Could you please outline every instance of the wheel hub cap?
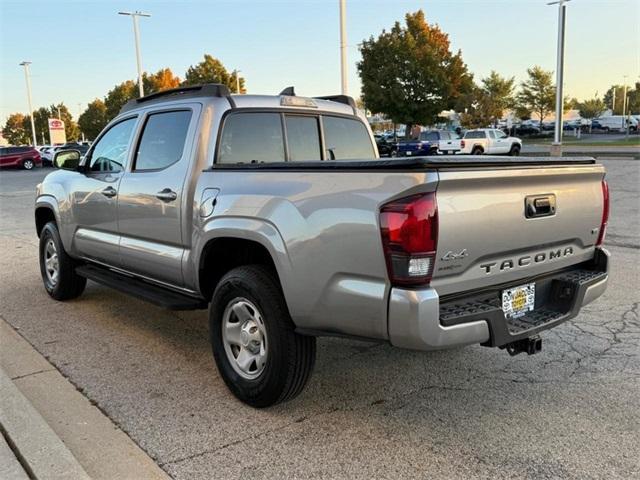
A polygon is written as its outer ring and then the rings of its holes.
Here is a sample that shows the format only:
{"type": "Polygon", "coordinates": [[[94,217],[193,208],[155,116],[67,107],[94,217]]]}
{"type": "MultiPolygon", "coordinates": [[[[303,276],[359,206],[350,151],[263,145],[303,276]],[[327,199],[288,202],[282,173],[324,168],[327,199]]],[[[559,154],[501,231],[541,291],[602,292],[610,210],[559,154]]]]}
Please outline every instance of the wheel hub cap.
{"type": "Polygon", "coordinates": [[[263,371],[267,362],[268,348],[266,329],[261,314],[255,305],[245,298],[237,297],[228,303],[223,315],[222,334],[225,352],[232,367],[240,376],[246,379],[256,379],[263,371]]]}
{"type": "Polygon", "coordinates": [[[59,273],[59,263],[57,251],[55,244],[53,239],[49,239],[45,246],[45,270],[47,278],[51,284],[55,286],[57,284],[59,273]]]}

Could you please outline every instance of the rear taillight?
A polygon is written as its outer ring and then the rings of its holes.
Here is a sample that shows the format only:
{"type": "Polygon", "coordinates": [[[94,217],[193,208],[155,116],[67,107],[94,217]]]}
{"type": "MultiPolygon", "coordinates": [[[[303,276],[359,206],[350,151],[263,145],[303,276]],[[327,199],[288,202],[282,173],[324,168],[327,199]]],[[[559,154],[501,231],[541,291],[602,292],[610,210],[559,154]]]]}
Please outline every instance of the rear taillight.
{"type": "Polygon", "coordinates": [[[599,246],[603,244],[605,237],[606,231],[609,215],[610,205],[610,201],[608,184],[606,180],[602,180],[603,207],[602,218],[599,233],[598,239],[595,245],[599,246]]]}
{"type": "Polygon", "coordinates": [[[465,141],[463,140],[461,140],[461,148],[465,148],[465,141]]]}
{"type": "Polygon", "coordinates": [[[438,228],[438,218],[436,198],[435,193],[427,193],[408,197],[391,202],[382,206],[380,212],[380,223],[383,247],[389,276],[393,284],[412,286],[421,286],[428,285],[432,276],[437,246],[438,228]]]}

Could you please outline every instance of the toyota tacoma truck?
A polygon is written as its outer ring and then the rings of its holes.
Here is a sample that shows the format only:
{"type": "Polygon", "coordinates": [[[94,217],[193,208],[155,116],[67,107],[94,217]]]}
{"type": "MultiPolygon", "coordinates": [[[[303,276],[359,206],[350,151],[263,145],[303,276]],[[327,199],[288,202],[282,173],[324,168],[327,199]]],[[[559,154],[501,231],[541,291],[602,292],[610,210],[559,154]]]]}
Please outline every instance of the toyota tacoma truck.
{"type": "Polygon", "coordinates": [[[519,156],[522,146],[522,140],[518,138],[508,136],[502,131],[498,129],[477,129],[466,131],[462,139],[460,153],[475,155],[496,155],[503,154],[513,156],[519,156]]]}
{"type": "Polygon", "coordinates": [[[441,156],[380,160],[370,128],[350,97],[301,98],[290,88],[275,96],[233,95],[221,84],[174,89],[130,101],[102,132],[82,159],[78,151],[59,151],[55,157],[56,169],[37,188],[35,215],[42,280],[49,295],[58,302],[79,297],[88,279],[171,309],[208,309],[212,350],[221,377],[239,400],[261,408],[295,397],[309,379],[314,363],[317,336],[332,335],[386,342],[398,347],[426,351],[476,344],[506,349],[511,354],[538,352],[541,347],[540,332],[561,324],[603,293],[607,284],[609,255],[603,247],[609,200],[604,168],[591,159],[441,156]]]}

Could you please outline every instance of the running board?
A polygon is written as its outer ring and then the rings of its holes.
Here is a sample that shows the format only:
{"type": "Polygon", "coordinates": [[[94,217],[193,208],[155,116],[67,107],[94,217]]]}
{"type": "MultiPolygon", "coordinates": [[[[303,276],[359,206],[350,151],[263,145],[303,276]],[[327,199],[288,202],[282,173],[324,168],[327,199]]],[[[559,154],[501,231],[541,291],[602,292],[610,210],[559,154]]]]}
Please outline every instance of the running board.
{"type": "Polygon", "coordinates": [[[117,273],[111,270],[91,265],[76,266],[76,273],[81,276],[121,292],[146,301],[170,310],[190,310],[205,309],[209,306],[204,299],[182,294],[166,288],[160,287],[136,278],[117,273]]]}

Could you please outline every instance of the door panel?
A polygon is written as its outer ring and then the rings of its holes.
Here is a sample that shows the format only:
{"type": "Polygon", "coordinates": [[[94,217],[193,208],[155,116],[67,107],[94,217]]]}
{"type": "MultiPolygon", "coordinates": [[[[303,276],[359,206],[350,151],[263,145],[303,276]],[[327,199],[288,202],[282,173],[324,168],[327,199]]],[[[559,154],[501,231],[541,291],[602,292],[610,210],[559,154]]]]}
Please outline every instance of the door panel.
{"type": "Polygon", "coordinates": [[[189,170],[191,141],[186,140],[193,138],[198,107],[194,106],[188,110],[152,112],[146,118],[131,167],[124,175],[120,184],[118,202],[118,216],[120,237],[120,251],[123,267],[132,272],[177,286],[183,286],[181,262],[184,249],[181,224],[183,211],[189,199],[183,198],[185,179],[189,170]]]}
{"type": "Polygon", "coordinates": [[[117,200],[119,184],[123,174],[132,135],[137,121],[136,117],[131,117],[113,125],[101,135],[87,155],[87,166],[84,172],[77,175],[72,188],[71,208],[76,226],[73,243],[74,252],[78,255],[105,263],[112,266],[120,266],[118,223],[117,224],[117,200]]]}

